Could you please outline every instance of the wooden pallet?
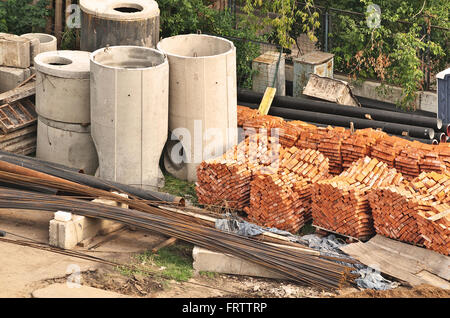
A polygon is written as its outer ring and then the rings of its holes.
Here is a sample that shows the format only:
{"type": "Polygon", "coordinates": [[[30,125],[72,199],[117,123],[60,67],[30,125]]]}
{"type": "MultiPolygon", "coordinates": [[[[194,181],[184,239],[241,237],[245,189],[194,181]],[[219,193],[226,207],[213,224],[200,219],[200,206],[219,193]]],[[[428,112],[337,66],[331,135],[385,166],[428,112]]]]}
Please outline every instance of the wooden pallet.
{"type": "Polygon", "coordinates": [[[21,100],[10,103],[4,104],[0,106],[0,129],[5,133],[9,133],[30,125],[36,122],[37,116],[34,103],[30,99],[26,98],[21,100]]]}

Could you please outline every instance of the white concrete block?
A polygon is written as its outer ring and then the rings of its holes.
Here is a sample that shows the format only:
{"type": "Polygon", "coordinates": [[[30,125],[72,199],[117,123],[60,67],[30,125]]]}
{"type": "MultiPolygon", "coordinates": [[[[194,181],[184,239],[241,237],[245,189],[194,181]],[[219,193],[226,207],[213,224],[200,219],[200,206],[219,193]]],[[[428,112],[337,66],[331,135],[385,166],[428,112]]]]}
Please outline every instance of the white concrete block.
{"type": "Polygon", "coordinates": [[[420,109],[422,110],[431,112],[436,113],[438,112],[438,102],[437,93],[435,92],[424,91],[420,92],[420,109]]]}
{"type": "Polygon", "coordinates": [[[231,255],[215,252],[195,246],[193,250],[193,260],[194,258],[193,267],[195,271],[206,271],[227,274],[261,277],[279,279],[285,279],[282,275],[271,271],[262,266],[253,263],[236,257],[231,255]]]}
{"type": "Polygon", "coordinates": [[[22,68],[28,68],[30,65],[31,42],[29,39],[11,34],[4,33],[0,33],[0,65],[7,66],[22,68]]]}
{"type": "MultiPolygon", "coordinates": [[[[121,228],[123,224],[111,221],[81,216],[62,211],[55,212],[55,219],[50,221],[49,236],[49,244],[55,246],[66,249],[72,249],[80,242],[90,239],[98,235],[105,235],[121,228]]],[[[115,201],[106,199],[96,199],[92,202],[115,206],[119,206],[124,208],[128,208],[128,205],[119,203],[115,201]]],[[[119,194],[122,196],[127,196],[123,194],[119,194]]]]}
{"type": "Polygon", "coordinates": [[[19,68],[0,66],[0,93],[8,91],[17,87],[21,82],[25,81],[28,77],[32,75],[32,72],[30,68],[23,69],[19,68]]]}
{"type": "Polygon", "coordinates": [[[54,220],[58,221],[67,222],[72,220],[72,214],[68,212],[60,211],[56,211],[54,215],[54,220]]]}

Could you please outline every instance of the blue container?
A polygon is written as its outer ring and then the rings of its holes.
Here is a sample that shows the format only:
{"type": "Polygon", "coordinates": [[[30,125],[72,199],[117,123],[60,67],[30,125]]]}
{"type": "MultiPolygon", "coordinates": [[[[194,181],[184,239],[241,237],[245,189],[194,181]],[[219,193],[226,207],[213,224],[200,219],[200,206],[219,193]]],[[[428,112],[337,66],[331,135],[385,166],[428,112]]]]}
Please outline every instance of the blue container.
{"type": "Polygon", "coordinates": [[[449,68],[441,72],[436,75],[437,80],[438,108],[438,118],[441,119],[444,124],[450,123],[450,68],[449,68]]]}

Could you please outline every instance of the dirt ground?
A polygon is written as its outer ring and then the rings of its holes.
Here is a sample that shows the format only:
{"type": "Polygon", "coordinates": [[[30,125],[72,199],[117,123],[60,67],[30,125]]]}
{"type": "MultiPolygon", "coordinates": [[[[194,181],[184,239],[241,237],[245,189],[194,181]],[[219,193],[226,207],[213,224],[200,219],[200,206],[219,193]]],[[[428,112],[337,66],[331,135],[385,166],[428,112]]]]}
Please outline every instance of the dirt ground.
{"type": "MultiPolygon", "coordinates": [[[[63,283],[67,281],[67,267],[74,264],[81,268],[81,284],[135,297],[169,298],[186,297],[190,298],[227,297],[271,297],[292,298],[311,297],[315,298],[340,297],[362,298],[383,297],[443,297],[450,298],[450,292],[429,286],[421,286],[413,289],[402,287],[389,291],[362,291],[352,288],[329,292],[298,285],[285,281],[209,273],[196,273],[186,282],[182,282],[137,274],[125,274],[113,267],[28,247],[13,245],[0,242],[0,258],[2,262],[0,269],[0,297],[31,297],[31,292],[54,283],[63,283]]],[[[134,255],[148,251],[167,238],[145,232],[126,229],[121,232],[104,237],[98,237],[89,245],[97,247],[90,250],[86,247],[76,247],[78,251],[120,263],[132,262],[134,255]]],[[[38,241],[48,242],[48,222],[53,217],[53,213],[30,211],[0,210],[0,229],[38,241]]],[[[11,240],[21,238],[8,235],[11,240]]]]}

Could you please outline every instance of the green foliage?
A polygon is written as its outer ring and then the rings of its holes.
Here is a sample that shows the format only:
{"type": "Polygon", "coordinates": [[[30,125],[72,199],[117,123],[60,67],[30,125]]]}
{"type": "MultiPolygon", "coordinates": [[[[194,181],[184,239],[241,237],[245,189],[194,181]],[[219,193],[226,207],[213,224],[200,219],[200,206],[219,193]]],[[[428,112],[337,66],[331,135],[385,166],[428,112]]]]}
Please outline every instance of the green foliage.
{"type": "Polygon", "coordinates": [[[8,0],[0,2],[0,31],[19,35],[21,34],[33,32],[42,32],[45,28],[47,22],[47,18],[52,13],[46,8],[50,0],[39,0],[36,4],[32,4],[33,0],[8,0]]]}
{"type": "MultiPolygon", "coordinates": [[[[404,1],[400,0],[376,1],[381,10],[381,26],[374,29],[368,27],[365,16],[334,14],[332,18],[332,32],[330,36],[332,43],[331,52],[335,54],[335,68],[339,71],[351,74],[354,78],[379,79],[383,84],[393,84],[402,87],[402,99],[398,102],[399,106],[405,109],[416,109],[416,91],[423,89],[424,70],[434,74],[448,66],[449,60],[448,52],[444,50],[448,45],[448,31],[431,28],[431,25],[450,28],[448,13],[450,9],[450,1],[426,0],[404,1]],[[426,53],[430,55],[430,62],[425,59],[426,53]]],[[[335,0],[327,3],[334,8],[346,9],[350,8],[354,11],[364,13],[368,5],[373,2],[366,0],[335,0]]]]}
{"type": "Polygon", "coordinates": [[[60,47],[61,47],[61,50],[75,50],[79,49],[77,46],[77,39],[79,36],[79,29],[71,28],[67,28],[66,26],[66,28],[62,35],[60,47]]]}
{"type": "Polygon", "coordinates": [[[318,41],[314,31],[320,26],[320,22],[318,21],[319,15],[314,6],[314,0],[305,0],[300,3],[296,0],[274,0],[270,1],[258,0],[243,0],[244,5],[241,9],[248,15],[243,20],[249,28],[258,32],[264,32],[271,28],[274,31],[277,42],[282,46],[287,49],[291,48],[296,42],[297,36],[301,33],[306,33],[313,42],[318,41]]]}
{"type": "Polygon", "coordinates": [[[193,276],[192,257],[192,246],[184,243],[178,243],[178,244],[163,248],[158,251],[158,253],[154,254],[150,251],[139,254],[135,256],[135,263],[131,264],[132,268],[128,266],[120,266],[116,269],[123,275],[128,276],[138,275],[159,277],[163,279],[172,279],[178,281],[188,281],[193,276]]]}
{"type": "Polygon", "coordinates": [[[195,183],[177,179],[169,174],[165,172],[165,184],[161,191],[177,196],[183,197],[195,204],[197,203],[197,198],[195,188],[195,183]]]}
{"type": "MultiPolygon", "coordinates": [[[[236,27],[236,23],[233,15],[229,10],[219,11],[210,8],[211,0],[160,0],[158,3],[160,9],[161,33],[161,37],[168,37],[180,34],[197,33],[213,34],[225,37],[231,37],[242,38],[250,40],[264,40],[265,37],[257,35],[253,29],[245,27],[236,27]]],[[[243,41],[231,39],[235,43],[237,54],[237,78],[239,87],[251,88],[252,84],[252,76],[254,72],[251,67],[251,61],[260,54],[260,49],[259,45],[248,41],[243,41]]]]}

